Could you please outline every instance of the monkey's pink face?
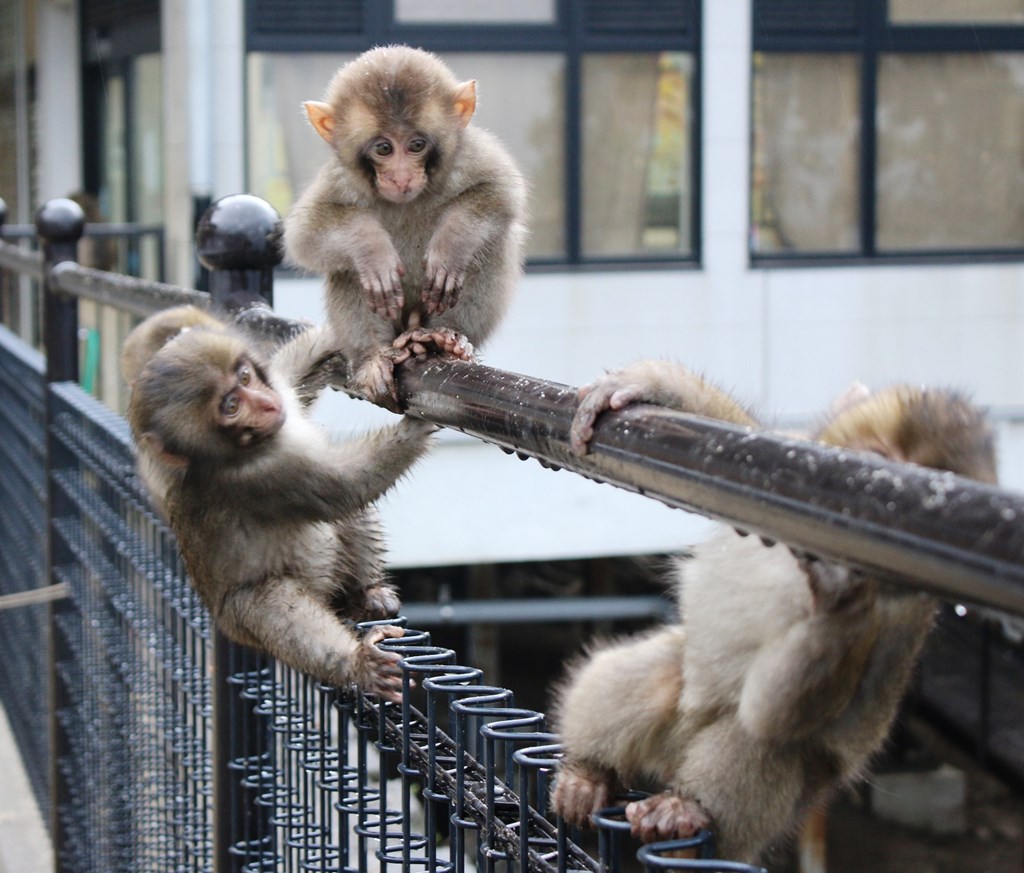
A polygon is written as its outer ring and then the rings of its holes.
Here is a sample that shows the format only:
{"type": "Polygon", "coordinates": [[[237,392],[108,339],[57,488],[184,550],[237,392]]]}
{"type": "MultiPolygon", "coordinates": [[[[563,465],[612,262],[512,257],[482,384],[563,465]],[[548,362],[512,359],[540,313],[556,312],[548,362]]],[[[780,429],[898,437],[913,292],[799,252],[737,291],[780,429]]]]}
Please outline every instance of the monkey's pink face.
{"type": "Polygon", "coordinates": [[[381,135],[370,142],[365,154],[373,169],[375,189],[384,200],[400,205],[412,201],[423,191],[428,181],[427,163],[432,151],[431,143],[424,135],[414,132],[400,136],[381,135]]]}
{"type": "Polygon", "coordinates": [[[247,358],[242,358],[238,363],[230,379],[226,381],[225,390],[219,396],[215,415],[218,426],[238,448],[246,448],[262,442],[279,431],[284,424],[286,416],[280,395],[268,385],[259,370],[247,358]]]}

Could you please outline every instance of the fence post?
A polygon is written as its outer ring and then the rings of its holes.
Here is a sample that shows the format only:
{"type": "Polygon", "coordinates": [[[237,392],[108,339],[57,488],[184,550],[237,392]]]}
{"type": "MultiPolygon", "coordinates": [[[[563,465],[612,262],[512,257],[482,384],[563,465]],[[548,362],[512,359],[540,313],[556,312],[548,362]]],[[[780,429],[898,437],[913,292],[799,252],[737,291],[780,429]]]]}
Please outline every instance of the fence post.
{"type": "Polygon", "coordinates": [[[84,230],[85,216],[80,206],[70,199],[60,198],[47,201],[39,209],[36,216],[36,229],[41,241],[44,260],[43,305],[43,342],[47,363],[47,382],[78,381],[78,311],[76,299],[55,291],[50,279],[50,272],[57,263],[77,260],[77,247],[84,230]]]}
{"type": "Polygon", "coordinates": [[[273,270],[282,261],[280,216],[270,204],[254,195],[236,194],[216,200],[201,217],[196,234],[196,249],[200,262],[210,270],[210,292],[215,306],[234,312],[257,303],[273,304],[273,270]]]}
{"type": "MultiPolygon", "coordinates": [[[[213,709],[213,856],[215,873],[234,873],[274,855],[273,805],[263,782],[274,766],[274,750],[266,723],[255,711],[262,687],[274,679],[273,659],[231,643],[214,626],[212,691],[213,709]]],[[[268,203],[252,195],[238,194],[215,201],[202,216],[196,232],[196,250],[200,261],[210,272],[209,290],[215,307],[234,313],[255,305],[270,306],[273,301],[273,270],[280,262],[280,217],[268,203]]]]}
{"type": "MultiPolygon", "coordinates": [[[[50,279],[50,272],[57,263],[77,259],[77,247],[84,230],[85,217],[78,204],[68,199],[54,199],[43,204],[36,214],[36,227],[44,258],[43,297],[43,331],[47,384],[59,381],[78,381],[78,332],[77,300],[55,291],[50,279]]],[[[50,828],[56,870],[64,869],[65,836],[61,811],[70,800],[70,787],[62,774],[60,763],[68,750],[68,740],[60,722],[60,715],[68,706],[67,690],[59,672],[60,665],[70,657],[66,641],[58,629],[58,620],[74,611],[67,601],[57,600],[49,606],[48,672],[50,771],[50,828]]],[[[60,463],[58,446],[52,436],[53,416],[51,395],[47,388],[45,399],[46,420],[45,461],[47,496],[46,523],[46,573],[44,585],[58,582],[56,569],[72,559],[59,544],[53,528],[54,518],[63,512],[59,491],[54,486],[54,471],[60,463]]]]}

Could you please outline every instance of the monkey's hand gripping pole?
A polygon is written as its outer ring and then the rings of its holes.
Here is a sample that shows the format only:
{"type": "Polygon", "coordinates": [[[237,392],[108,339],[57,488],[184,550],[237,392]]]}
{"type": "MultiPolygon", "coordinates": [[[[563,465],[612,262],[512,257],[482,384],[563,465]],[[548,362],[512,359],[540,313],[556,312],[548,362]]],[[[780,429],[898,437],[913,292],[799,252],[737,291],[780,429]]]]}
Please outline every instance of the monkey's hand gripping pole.
{"type": "Polygon", "coordinates": [[[569,433],[577,401],[576,388],[464,362],[428,358],[409,360],[397,368],[399,399],[407,413],[466,433],[552,467],[561,468],[715,518],[747,532],[788,545],[795,551],[849,564],[911,588],[919,588],[941,596],[1024,614],[1024,496],[948,473],[742,427],[647,405],[602,414],[597,422],[589,453],[581,458],[570,449],[569,433]]]}

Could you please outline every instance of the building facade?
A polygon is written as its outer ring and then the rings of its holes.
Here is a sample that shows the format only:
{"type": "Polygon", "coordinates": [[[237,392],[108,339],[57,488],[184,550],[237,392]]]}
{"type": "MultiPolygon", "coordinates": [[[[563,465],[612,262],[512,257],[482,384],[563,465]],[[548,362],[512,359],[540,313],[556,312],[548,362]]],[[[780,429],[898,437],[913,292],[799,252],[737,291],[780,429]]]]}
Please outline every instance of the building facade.
{"type": "MultiPolygon", "coordinates": [[[[478,79],[480,99],[476,122],[497,132],[517,158],[532,187],[530,262],[509,318],[482,354],[488,365],[575,385],[638,357],[670,357],[691,365],[785,425],[806,422],[857,379],[871,386],[903,381],[959,386],[992,408],[1000,433],[1003,480],[1024,488],[1024,70],[1024,4],[1019,0],[827,0],[522,0],[289,0],[0,0],[0,189],[13,221],[27,222],[41,200],[83,189],[96,195],[107,218],[164,224],[170,281],[188,285],[196,278],[191,236],[196,216],[212,199],[242,190],[257,193],[285,213],[325,155],[325,147],[303,118],[301,101],[320,98],[333,69],[369,46],[399,41],[437,51],[461,77],[478,79]]],[[[705,521],[566,474],[556,474],[449,433],[438,448],[384,508],[395,565],[408,567],[638,554],[676,550],[704,534],[705,521]],[[434,511],[444,494],[457,494],[451,513],[434,511]]],[[[277,310],[320,319],[320,282],[283,271],[275,287],[277,310]]],[[[334,429],[358,431],[387,414],[332,396],[317,413],[334,429]]]]}

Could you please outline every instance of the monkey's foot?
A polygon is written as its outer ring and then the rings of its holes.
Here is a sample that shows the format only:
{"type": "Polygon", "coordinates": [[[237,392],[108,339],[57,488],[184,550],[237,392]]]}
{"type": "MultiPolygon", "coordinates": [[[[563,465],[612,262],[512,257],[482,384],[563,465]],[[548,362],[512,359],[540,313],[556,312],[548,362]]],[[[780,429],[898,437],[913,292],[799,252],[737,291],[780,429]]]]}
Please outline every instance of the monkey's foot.
{"type": "Polygon", "coordinates": [[[432,352],[468,361],[476,361],[473,345],[465,335],[448,328],[426,328],[416,327],[406,331],[394,340],[393,347],[404,351],[419,358],[423,358],[432,352]]]}
{"type": "Polygon", "coordinates": [[[371,402],[393,411],[399,411],[398,396],[394,378],[394,367],[400,356],[395,353],[400,350],[387,348],[377,353],[361,366],[349,383],[349,387],[371,402]]]}
{"type": "Polygon", "coordinates": [[[582,827],[590,825],[590,816],[597,811],[610,806],[613,793],[612,779],[601,769],[578,763],[563,763],[560,769],[551,793],[550,803],[552,810],[572,825],[582,827]]]}
{"type": "Polygon", "coordinates": [[[617,410],[644,399],[644,390],[641,385],[624,382],[617,374],[610,373],[579,389],[579,401],[570,430],[570,445],[576,454],[585,455],[594,432],[594,424],[598,416],[606,410],[617,410]]]}
{"type": "Polygon", "coordinates": [[[641,800],[632,802],[626,806],[625,815],[631,826],[633,835],[642,842],[647,843],[662,840],[681,839],[693,836],[700,830],[709,826],[711,822],[710,817],[697,801],[690,798],[685,798],[672,791],[666,791],[641,800]]]}
{"type": "Polygon", "coordinates": [[[332,352],[315,362],[299,380],[296,386],[296,391],[303,406],[307,406],[316,400],[322,390],[333,385],[342,384],[346,381],[349,373],[348,361],[341,352],[332,352]]]}
{"type": "Polygon", "coordinates": [[[401,655],[396,652],[384,651],[378,647],[378,643],[390,638],[401,638],[404,634],[403,629],[396,626],[383,625],[371,628],[359,642],[359,646],[353,657],[352,668],[352,680],[365,693],[374,694],[393,702],[400,702],[402,691],[402,671],[400,665],[401,655]]]}
{"type": "Polygon", "coordinates": [[[397,615],[401,605],[400,598],[395,588],[391,584],[384,583],[366,588],[362,593],[362,603],[356,604],[355,609],[361,616],[360,620],[377,620],[391,618],[397,615]]]}

